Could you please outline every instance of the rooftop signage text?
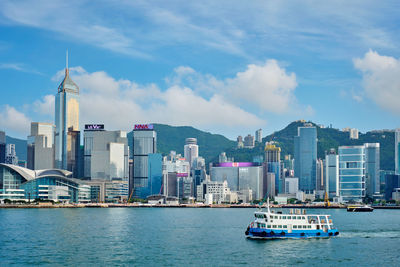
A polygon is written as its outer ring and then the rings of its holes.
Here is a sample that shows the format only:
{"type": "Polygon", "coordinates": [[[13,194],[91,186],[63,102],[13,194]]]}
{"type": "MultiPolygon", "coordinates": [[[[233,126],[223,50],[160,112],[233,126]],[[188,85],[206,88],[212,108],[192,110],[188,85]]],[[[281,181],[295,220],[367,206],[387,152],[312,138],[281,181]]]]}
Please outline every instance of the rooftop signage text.
{"type": "Polygon", "coordinates": [[[86,124],[85,126],[85,130],[92,131],[100,130],[104,130],[104,124],[86,124]]]}
{"type": "Polygon", "coordinates": [[[150,130],[154,129],[153,125],[151,124],[135,124],[134,126],[134,130],[150,130]]]}

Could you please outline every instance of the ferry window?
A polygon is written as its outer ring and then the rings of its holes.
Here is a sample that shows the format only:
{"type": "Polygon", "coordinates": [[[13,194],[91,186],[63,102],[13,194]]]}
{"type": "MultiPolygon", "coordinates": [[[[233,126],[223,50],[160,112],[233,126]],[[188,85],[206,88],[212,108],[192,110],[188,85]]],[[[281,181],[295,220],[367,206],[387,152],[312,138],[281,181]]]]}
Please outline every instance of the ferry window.
{"type": "Polygon", "coordinates": [[[270,219],[273,219],[273,217],[274,216],[270,215],[270,219]]]}
{"type": "Polygon", "coordinates": [[[287,228],[287,225],[283,225],[283,228],[287,228]]]}
{"type": "Polygon", "coordinates": [[[274,216],[275,219],[278,219],[278,216],[274,216]]]}
{"type": "Polygon", "coordinates": [[[277,228],[277,225],[273,225],[272,229],[273,228],[277,228]]]}
{"type": "Polygon", "coordinates": [[[308,227],[305,225],[303,225],[303,229],[306,229],[308,227]]]}
{"type": "Polygon", "coordinates": [[[286,219],[286,216],[282,216],[282,219],[286,219]]]}
{"type": "Polygon", "coordinates": [[[306,217],[302,216],[302,219],[305,220],[305,218],[306,217]]]}
{"type": "Polygon", "coordinates": [[[282,228],[282,225],[278,225],[278,228],[282,228]]]}
{"type": "Polygon", "coordinates": [[[308,225],[308,228],[311,229],[311,225],[308,225]]]}
{"type": "Polygon", "coordinates": [[[293,228],[296,229],[297,229],[297,225],[293,225],[293,228]]]}
{"type": "Polygon", "coordinates": [[[291,219],[291,216],[287,216],[287,219],[291,219]]]}
{"type": "Polygon", "coordinates": [[[267,225],[267,228],[271,228],[271,225],[267,225]]]}

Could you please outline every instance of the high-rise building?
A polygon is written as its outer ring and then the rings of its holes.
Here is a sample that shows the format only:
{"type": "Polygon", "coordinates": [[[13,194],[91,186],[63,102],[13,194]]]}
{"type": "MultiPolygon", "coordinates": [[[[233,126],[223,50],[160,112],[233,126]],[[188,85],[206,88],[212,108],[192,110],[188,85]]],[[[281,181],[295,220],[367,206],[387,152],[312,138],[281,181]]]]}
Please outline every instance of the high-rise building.
{"type": "Polygon", "coordinates": [[[227,159],[226,152],[221,152],[219,156],[219,163],[227,162],[228,160],[227,159]]]}
{"type": "Polygon", "coordinates": [[[32,122],[31,125],[31,131],[30,135],[27,140],[27,167],[32,170],[53,169],[54,167],[54,125],[50,123],[32,122]]]}
{"type": "Polygon", "coordinates": [[[6,152],[5,163],[7,164],[18,165],[18,158],[16,154],[15,145],[16,144],[7,144],[6,147],[6,152]]]}
{"type": "Polygon", "coordinates": [[[138,124],[134,126],[133,133],[133,175],[129,185],[130,190],[129,194],[132,195],[133,189],[141,187],[147,187],[148,185],[149,172],[148,168],[149,164],[148,159],[149,154],[155,154],[157,150],[157,134],[154,129],[153,125],[149,124],[138,124]]]}
{"type": "Polygon", "coordinates": [[[258,129],[255,133],[255,140],[256,142],[261,143],[262,141],[262,129],[258,129]]]}
{"type": "Polygon", "coordinates": [[[400,128],[399,128],[395,130],[395,172],[396,174],[400,174],[400,128]]]}
{"type": "Polygon", "coordinates": [[[385,177],[385,200],[390,200],[392,197],[393,190],[394,192],[396,188],[400,188],[400,175],[392,174],[386,174],[385,177]]]}
{"type": "Polygon", "coordinates": [[[339,146],[339,186],[340,196],[344,202],[352,201],[361,202],[364,196],[365,198],[365,146],[339,146]]]}
{"type": "Polygon", "coordinates": [[[244,138],[244,148],[254,148],[255,144],[255,140],[254,136],[253,136],[249,134],[244,138]]]}
{"type": "Polygon", "coordinates": [[[339,157],[336,153],[335,149],[330,149],[330,151],[326,154],[325,159],[325,190],[328,194],[331,197],[340,195],[339,194],[339,157]]]}
{"type": "Polygon", "coordinates": [[[317,168],[316,169],[317,152],[317,129],[311,125],[307,125],[304,127],[298,127],[298,136],[294,136],[294,172],[295,176],[299,178],[299,189],[303,191],[307,190],[308,191],[316,189],[316,174],[317,168]]]}
{"type": "Polygon", "coordinates": [[[298,178],[292,177],[288,177],[284,179],[285,183],[285,188],[284,193],[287,194],[296,194],[298,190],[298,178]]]}
{"type": "Polygon", "coordinates": [[[244,147],[243,138],[242,136],[238,136],[237,139],[237,147],[239,148],[243,148],[244,147]]]}
{"type": "Polygon", "coordinates": [[[323,160],[319,159],[317,161],[317,173],[316,186],[316,190],[324,190],[324,176],[325,172],[324,168],[324,164],[323,160]]]}
{"type": "Polygon", "coordinates": [[[0,163],[5,163],[6,149],[6,136],[4,131],[0,131],[0,163]]]}
{"type": "Polygon", "coordinates": [[[162,156],[158,152],[154,154],[147,154],[147,168],[148,172],[147,174],[146,185],[134,188],[133,197],[137,198],[144,199],[152,195],[162,195],[163,185],[162,162],[162,156]]]}
{"type": "Polygon", "coordinates": [[[282,193],[283,191],[283,184],[280,166],[281,168],[280,160],[280,156],[281,148],[271,143],[266,143],[265,150],[264,148],[265,154],[265,165],[263,165],[267,167],[267,172],[270,173],[274,173],[275,175],[275,194],[282,193]]]}
{"type": "Polygon", "coordinates": [[[90,180],[119,180],[128,182],[129,174],[129,150],[127,136],[126,132],[122,131],[104,131],[104,125],[97,125],[85,125],[84,138],[84,178],[90,180]],[[94,126],[100,126],[98,127],[92,127],[94,126]]]}
{"type": "Polygon", "coordinates": [[[191,166],[192,166],[194,159],[198,157],[199,153],[199,148],[197,144],[197,139],[195,138],[186,138],[185,143],[186,143],[184,147],[184,156],[187,162],[188,161],[190,165],[191,166]]]}
{"type": "MultiPolygon", "coordinates": [[[[184,157],[183,159],[180,154],[176,155],[175,151],[171,151],[170,156],[164,157],[163,164],[163,194],[166,196],[170,196],[177,197],[183,194],[184,180],[187,181],[190,176],[190,167],[189,162],[186,161],[184,157]]],[[[201,163],[197,163],[197,160],[193,161],[196,165],[201,163]]]]}
{"type": "Polygon", "coordinates": [[[80,148],[80,137],[78,133],[79,129],[79,87],[72,80],[69,75],[68,62],[68,55],[67,58],[67,64],[65,70],[65,77],[59,86],[55,101],[55,123],[56,127],[55,132],[55,168],[68,170],[74,172],[74,167],[76,170],[76,157],[78,153],[75,148],[80,148]]]}
{"type": "Polygon", "coordinates": [[[374,194],[380,194],[380,178],[379,174],[380,166],[380,143],[364,143],[366,158],[365,156],[366,163],[365,167],[366,177],[366,195],[372,198],[374,194]]]}
{"type": "Polygon", "coordinates": [[[227,162],[225,163],[216,164],[210,168],[211,181],[217,181],[222,182],[226,180],[231,191],[236,191],[251,190],[252,194],[252,199],[263,199],[263,167],[258,165],[254,163],[246,162],[227,162]]]}
{"type": "Polygon", "coordinates": [[[348,127],[341,130],[344,132],[348,132],[349,134],[349,138],[352,139],[358,139],[359,137],[359,133],[358,129],[354,128],[350,128],[348,127]]]}

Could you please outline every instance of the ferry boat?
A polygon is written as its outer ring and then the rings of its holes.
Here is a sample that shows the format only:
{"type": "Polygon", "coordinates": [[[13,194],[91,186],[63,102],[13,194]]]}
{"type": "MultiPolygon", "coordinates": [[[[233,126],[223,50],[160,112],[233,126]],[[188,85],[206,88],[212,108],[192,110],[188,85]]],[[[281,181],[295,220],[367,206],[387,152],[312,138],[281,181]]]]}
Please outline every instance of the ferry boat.
{"type": "Polygon", "coordinates": [[[334,226],[330,215],[317,215],[306,214],[306,210],[302,209],[290,209],[289,213],[285,214],[281,212],[275,212],[270,210],[269,204],[269,200],[268,198],[266,210],[260,209],[254,213],[255,219],[250,223],[245,232],[246,237],[250,239],[273,239],[296,238],[319,238],[326,237],[326,238],[339,235],[338,231],[334,226]]]}
{"type": "Polygon", "coordinates": [[[366,205],[362,206],[354,205],[350,205],[352,206],[347,206],[347,211],[350,212],[372,212],[374,209],[370,206],[366,205]]]}

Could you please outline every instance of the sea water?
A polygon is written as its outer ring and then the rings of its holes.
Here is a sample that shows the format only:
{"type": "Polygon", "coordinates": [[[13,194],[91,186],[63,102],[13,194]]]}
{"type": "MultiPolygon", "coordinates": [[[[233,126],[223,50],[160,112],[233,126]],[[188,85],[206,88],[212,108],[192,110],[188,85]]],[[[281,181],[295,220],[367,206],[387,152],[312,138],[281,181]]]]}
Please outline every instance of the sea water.
{"type": "Polygon", "coordinates": [[[139,266],[272,266],[276,265],[285,266],[299,265],[316,266],[348,266],[361,265],[400,266],[400,210],[376,210],[371,213],[349,213],[342,209],[316,210],[308,210],[308,213],[331,214],[334,224],[340,232],[340,236],[327,239],[279,240],[259,241],[246,239],[244,233],[253,216],[254,209],[224,208],[73,208],[69,209],[0,209],[0,266],[18,265],[81,266],[124,266],[128,265],[139,266]]]}

